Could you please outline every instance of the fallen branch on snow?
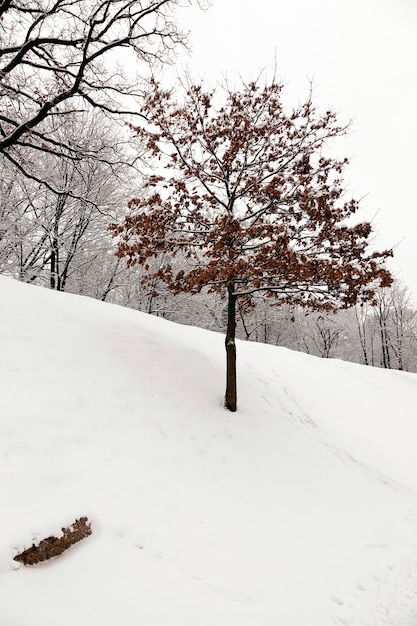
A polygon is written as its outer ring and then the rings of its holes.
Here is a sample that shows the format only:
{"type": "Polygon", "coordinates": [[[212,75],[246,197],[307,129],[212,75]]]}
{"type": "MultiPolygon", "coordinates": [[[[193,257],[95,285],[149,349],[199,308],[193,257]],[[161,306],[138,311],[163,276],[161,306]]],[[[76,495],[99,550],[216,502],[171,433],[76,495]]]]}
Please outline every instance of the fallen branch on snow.
{"type": "Polygon", "coordinates": [[[74,544],[92,534],[91,525],[88,521],[88,517],[82,517],[72,524],[70,528],[62,528],[62,536],[58,537],[52,536],[44,539],[37,545],[34,544],[29,548],[14,557],[14,560],[21,562],[25,565],[33,565],[61,554],[74,544]]]}

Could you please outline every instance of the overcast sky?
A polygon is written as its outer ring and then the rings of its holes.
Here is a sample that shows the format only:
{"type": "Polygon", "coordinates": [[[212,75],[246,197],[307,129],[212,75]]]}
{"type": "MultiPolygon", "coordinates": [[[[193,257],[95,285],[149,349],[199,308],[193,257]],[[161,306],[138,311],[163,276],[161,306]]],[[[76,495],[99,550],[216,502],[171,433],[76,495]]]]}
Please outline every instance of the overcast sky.
{"type": "Polygon", "coordinates": [[[338,156],[350,156],[351,162],[346,178],[349,190],[355,198],[363,197],[361,220],[372,220],[376,231],[378,248],[396,247],[395,258],[389,266],[412,292],[417,303],[417,151],[417,0],[257,0],[253,2],[238,0],[213,0],[213,6],[206,12],[188,8],[180,14],[181,22],[191,30],[192,57],[181,56],[176,69],[181,74],[181,63],[189,68],[194,78],[204,77],[211,82],[226,76],[233,80],[240,74],[244,80],[255,78],[263,67],[273,67],[276,59],[278,77],[287,85],[287,92],[296,103],[306,96],[310,79],[314,85],[314,99],[318,105],[331,108],[339,113],[341,122],[352,120],[351,135],[338,147],[338,156]]]}

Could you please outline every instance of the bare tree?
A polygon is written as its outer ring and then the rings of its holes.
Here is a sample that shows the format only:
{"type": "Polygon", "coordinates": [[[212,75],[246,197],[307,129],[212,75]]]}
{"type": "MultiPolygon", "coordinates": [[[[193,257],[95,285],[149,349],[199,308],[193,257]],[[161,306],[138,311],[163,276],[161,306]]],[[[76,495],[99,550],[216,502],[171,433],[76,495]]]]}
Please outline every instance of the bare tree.
{"type": "Polygon", "coordinates": [[[58,159],[63,158],[78,160],[81,153],[90,156],[96,153],[93,147],[86,149],[74,137],[71,142],[64,142],[57,137],[57,132],[68,115],[77,116],[89,109],[98,109],[108,116],[138,115],[137,99],[141,95],[135,69],[138,62],[147,66],[167,60],[174,47],[184,42],[184,35],[178,28],[173,18],[173,12],[180,0],[1,0],[0,5],[0,151],[23,175],[45,181],[35,167],[40,155],[46,152],[58,159]],[[48,117],[53,123],[44,124],[48,117]]]}
{"type": "Polygon", "coordinates": [[[357,331],[360,345],[361,355],[360,362],[366,365],[375,365],[375,342],[376,328],[373,312],[373,306],[369,303],[362,303],[355,306],[355,318],[357,331]]]}
{"type": "Polygon", "coordinates": [[[313,343],[320,357],[325,358],[330,358],[334,356],[343,334],[343,328],[339,325],[338,325],[333,316],[329,315],[325,317],[319,317],[315,320],[312,331],[309,336],[313,343]]]}
{"type": "Polygon", "coordinates": [[[382,366],[389,367],[401,370],[408,369],[407,358],[411,352],[415,351],[415,341],[414,339],[417,321],[417,315],[415,310],[411,306],[411,299],[408,291],[406,287],[398,282],[395,282],[390,289],[380,290],[378,293],[378,302],[375,313],[377,319],[380,326],[382,354],[382,366]]]}
{"type": "Polygon", "coordinates": [[[391,297],[390,290],[385,288],[380,288],[377,293],[377,301],[374,310],[374,316],[378,323],[379,334],[380,336],[381,358],[380,366],[389,369],[391,368],[391,353],[389,325],[391,310],[391,297]]]}
{"type": "Polygon", "coordinates": [[[85,146],[89,145],[100,154],[100,160],[90,156],[79,160],[60,160],[57,168],[53,157],[48,153],[43,154],[38,166],[40,172],[50,177],[58,193],[51,192],[47,186],[26,178],[7,160],[3,163],[6,176],[0,192],[1,229],[2,235],[0,242],[0,270],[27,282],[36,282],[61,291],[68,290],[86,293],[88,277],[95,273],[99,264],[109,272],[94,295],[102,297],[112,289],[120,265],[111,254],[113,246],[106,229],[109,218],[117,215],[117,211],[124,203],[128,194],[128,167],[120,165],[116,166],[112,161],[115,155],[123,161],[123,142],[119,144],[118,137],[109,123],[105,124],[101,116],[85,113],[82,119],[66,118],[57,135],[62,142],[71,142],[73,137],[80,137],[80,145],[85,146]],[[109,262],[105,263],[106,254],[109,262]]]}
{"type": "Polygon", "coordinates": [[[391,369],[415,371],[417,344],[416,338],[417,322],[417,313],[411,302],[410,296],[406,287],[396,280],[389,288],[381,288],[376,291],[374,303],[357,306],[355,310],[356,323],[362,356],[361,361],[367,365],[373,365],[391,369]]]}

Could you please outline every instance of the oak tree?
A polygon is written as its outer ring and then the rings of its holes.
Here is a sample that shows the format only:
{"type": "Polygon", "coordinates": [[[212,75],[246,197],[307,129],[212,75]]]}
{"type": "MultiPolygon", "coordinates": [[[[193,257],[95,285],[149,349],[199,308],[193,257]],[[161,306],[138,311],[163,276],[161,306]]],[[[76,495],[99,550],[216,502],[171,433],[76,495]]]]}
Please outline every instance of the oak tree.
{"type": "Polygon", "coordinates": [[[331,111],[320,113],[314,105],[311,94],[303,104],[291,109],[283,103],[283,85],[274,80],[263,85],[259,81],[243,84],[240,90],[207,90],[200,84],[187,86],[182,96],[177,96],[174,90],[164,90],[154,80],[143,108],[147,113],[147,122],[134,129],[141,146],[145,147],[151,157],[149,175],[140,193],[130,201],[130,211],[121,224],[113,224],[109,227],[118,238],[118,255],[125,258],[129,266],[142,264],[147,282],[157,278],[166,283],[173,292],[195,294],[205,289],[210,293],[220,293],[226,297],[228,314],[226,338],[227,369],[225,406],[232,411],[236,411],[236,355],[235,336],[238,298],[242,309],[250,307],[253,297],[262,293],[276,303],[291,303],[319,310],[334,310],[372,299],[375,286],[391,284],[391,275],[383,264],[390,251],[369,251],[370,223],[352,223],[352,217],[359,208],[356,199],[347,199],[342,178],[347,159],[340,160],[325,154],[326,142],[346,133],[331,111]],[[148,260],[165,251],[165,261],[155,269],[148,260]],[[171,260],[179,257],[183,259],[180,270],[171,260]]]}

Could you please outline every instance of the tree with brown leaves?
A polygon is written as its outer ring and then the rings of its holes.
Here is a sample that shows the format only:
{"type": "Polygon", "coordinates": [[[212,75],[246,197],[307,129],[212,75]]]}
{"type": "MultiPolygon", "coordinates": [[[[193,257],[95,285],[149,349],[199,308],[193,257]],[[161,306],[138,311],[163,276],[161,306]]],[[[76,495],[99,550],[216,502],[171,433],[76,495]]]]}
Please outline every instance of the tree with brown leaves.
{"type": "Polygon", "coordinates": [[[375,286],[390,284],[392,279],[383,262],[392,252],[369,252],[370,223],[352,224],[350,219],[358,208],[357,200],[345,198],[342,176],[347,161],[325,156],[324,149],[327,141],[345,134],[346,128],[340,126],[332,112],[319,113],[310,98],[303,104],[289,111],[283,104],[282,85],[274,81],[263,85],[258,81],[243,86],[240,91],[225,90],[223,102],[218,90],[206,91],[202,85],[190,85],[180,102],[173,91],[164,90],[154,81],[144,106],[149,122],[134,129],[139,141],[153,159],[153,168],[140,194],[130,202],[130,211],[122,224],[113,224],[109,227],[118,238],[118,256],[126,258],[129,267],[139,263],[146,269],[146,280],[161,279],[174,292],[195,294],[204,289],[227,297],[228,319],[226,336],[227,374],[225,405],[231,412],[237,408],[235,328],[238,298],[242,308],[249,307],[254,296],[261,293],[278,303],[290,302],[318,310],[333,310],[353,305],[359,300],[372,300],[375,286]],[[150,269],[149,260],[162,252],[169,253],[157,269],[150,269]],[[169,260],[176,257],[184,258],[180,269],[169,260]]]}

